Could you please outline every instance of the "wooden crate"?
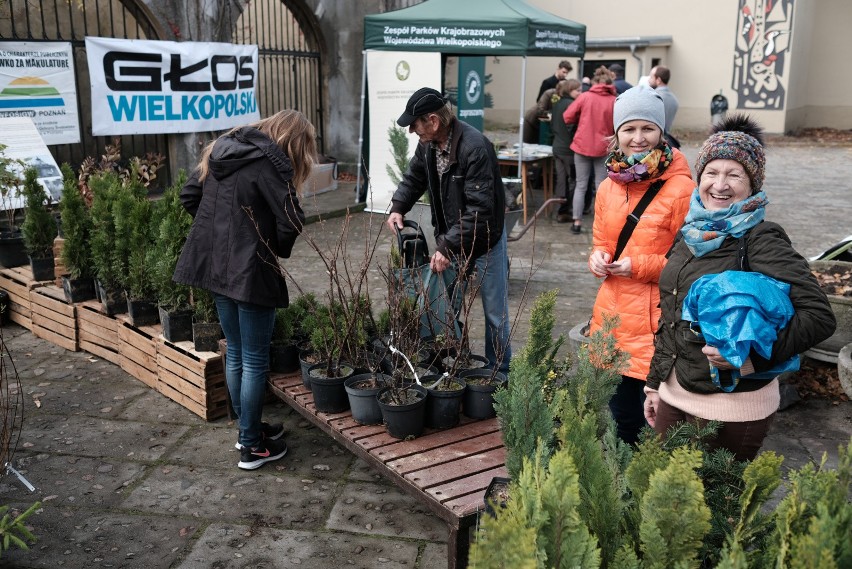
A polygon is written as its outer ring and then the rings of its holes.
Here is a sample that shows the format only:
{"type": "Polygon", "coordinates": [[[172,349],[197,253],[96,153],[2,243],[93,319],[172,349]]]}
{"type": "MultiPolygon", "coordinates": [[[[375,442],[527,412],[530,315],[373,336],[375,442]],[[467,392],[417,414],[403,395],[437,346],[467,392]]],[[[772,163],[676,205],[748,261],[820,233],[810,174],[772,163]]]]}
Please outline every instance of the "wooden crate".
{"type": "Polygon", "coordinates": [[[79,351],[76,315],[76,306],[67,302],[62,289],[53,285],[33,288],[30,293],[32,329],[33,334],[68,350],[73,351],[79,351]]]}
{"type": "Polygon", "coordinates": [[[118,328],[119,324],[116,319],[103,313],[101,303],[93,300],[78,304],[76,314],[77,318],[78,344],[81,349],[117,365],[120,365],[118,328]]]}
{"type": "Polygon", "coordinates": [[[159,379],[158,389],[163,394],[206,420],[211,420],[226,416],[228,411],[227,396],[227,389],[221,355],[213,352],[198,352],[194,350],[192,342],[170,342],[159,336],[157,346],[157,359],[159,379]]]}
{"type": "Polygon", "coordinates": [[[139,327],[131,325],[128,314],[117,315],[119,343],[118,341],[119,366],[128,373],[153,389],[158,389],[157,352],[157,339],[161,333],[161,328],[159,324],[139,327]]]}
{"type": "Polygon", "coordinates": [[[32,272],[29,266],[21,266],[19,267],[7,268],[0,270],[0,289],[5,290],[9,295],[9,303],[10,311],[8,319],[32,331],[30,292],[33,288],[43,285],[43,283],[33,280],[32,272]]]}
{"type": "Polygon", "coordinates": [[[55,266],[54,271],[54,284],[61,288],[62,286],[62,281],[61,277],[67,273],[67,270],[62,263],[61,255],[64,244],[64,239],[60,237],[55,237],[53,246],[54,262],[55,266]]]}

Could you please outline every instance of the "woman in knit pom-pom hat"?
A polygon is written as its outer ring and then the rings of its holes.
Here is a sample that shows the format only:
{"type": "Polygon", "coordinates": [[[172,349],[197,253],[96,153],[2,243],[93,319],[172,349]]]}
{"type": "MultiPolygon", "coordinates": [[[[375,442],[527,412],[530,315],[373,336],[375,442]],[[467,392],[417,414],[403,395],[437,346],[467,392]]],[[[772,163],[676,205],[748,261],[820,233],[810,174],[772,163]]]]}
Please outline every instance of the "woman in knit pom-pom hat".
{"type": "Polygon", "coordinates": [[[768,200],[762,188],[765,172],[765,157],[762,130],[754,121],[744,115],[733,115],[717,126],[701,148],[695,164],[699,184],[692,194],[689,211],[679,240],[672,249],[668,262],[659,279],[662,315],[656,340],[656,347],[646,385],[645,417],[658,433],[663,434],[672,426],[683,421],[705,424],[712,419],[724,423],[708,445],[709,449],[726,448],[739,460],[751,460],[756,456],[780,402],[778,379],[768,372],[832,335],[836,322],[827,299],[811,272],[807,261],[793,249],[789,238],[778,224],[763,221],[768,200]],[[707,345],[700,330],[682,318],[684,300],[694,282],[702,276],[742,270],[760,273],[790,286],[789,296],[794,312],[786,326],[778,330],[768,360],[752,350],[738,369],[722,356],[718,347],[707,345]]]}
{"type": "Polygon", "coordinates": [[[653,89],[635,87],[624,92],[616,100],[613,111],[614,132],[605,164],[608,177],[601,183],[596,197],[593,230],[593,250],[589,259],[590,272],[603,279],[594,305],[591,330],[600,330],[606,316],[619,315],[619,325],[613,330],[619,349],[630,355],[629,367],[623,371],[622,380],[609,406],[616,421],[618,435],[624,442],[635,443],[645,422],[643,408],[645,380],[653,353],[654,334],[659,316],[659,276],[666,262],[665,256],[674,241],[688,210],[690,196],[694,185],[687,160],[678,150],[670,148],[663,136],[665,117],[663,100],[653,89]],[[644,212],[635,212],[640,217],[621,252],[617,249],[628,219],[644,196],[655,193],[644,212]]]}

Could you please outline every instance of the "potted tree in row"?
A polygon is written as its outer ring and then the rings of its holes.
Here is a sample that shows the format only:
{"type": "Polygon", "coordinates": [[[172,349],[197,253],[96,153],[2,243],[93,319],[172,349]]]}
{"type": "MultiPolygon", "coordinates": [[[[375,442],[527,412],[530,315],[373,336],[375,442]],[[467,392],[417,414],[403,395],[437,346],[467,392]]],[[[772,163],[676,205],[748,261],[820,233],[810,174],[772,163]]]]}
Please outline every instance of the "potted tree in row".
{"type": "Polygon", "coordinates": [[[77,303],[95,298],[94,273],[90,244],[92,229],[91,215],[78,186],[77,179],[68,163],[61,165],[63,177],[63,188],[60,209],[64,239],[61,255],[62,264],[69,273],[62,275],[63,290],[68,303],[77,303]]]}
{"type": "Polygon", "coordinates": [[[0,144],[0,206],[5,212],[4,226],[0,230],[0,265],[7,267],[14,267],[27,264],[28,260],[20,228],[17,223],[22,181],[21,176],[24,166],[20,160],[9,157],[6,153],[7,146],[0,144]]]}
{"type": "Polygon", "coordinates": [[[54,267],[53,242],[57,235],[57,228],[55,219],[48,209],[49,198],[47,193],[38,181],[38,172],[33,168],[28,168],[25,172],[23,191],[24,198],[27,210],[22,228],[22,233],[34,279],[38,281],[45,281],[54,279],[54,267]]]}

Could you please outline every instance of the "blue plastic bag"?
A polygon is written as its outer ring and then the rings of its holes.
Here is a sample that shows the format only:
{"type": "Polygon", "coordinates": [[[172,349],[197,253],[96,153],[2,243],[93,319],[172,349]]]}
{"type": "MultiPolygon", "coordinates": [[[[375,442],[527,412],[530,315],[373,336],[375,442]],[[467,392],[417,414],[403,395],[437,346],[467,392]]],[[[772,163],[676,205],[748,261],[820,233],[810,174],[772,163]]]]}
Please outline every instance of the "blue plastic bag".
{"type": "MultiPolygon", "coordinates": [[[[763,358],[770,359],[772,347],[777,338],[777,333],[788,324],[795,311],[789,298],[790,285],[759,273],[740,271],[726,271],[722,273],[703,275],[692,284],[682,306],[682,318],[692,323],[691,328],[697,325],[707,344],[717,348],[722,356],[737,368],[742,366],[752,349],[763,358]]],[[[799,357],[796,355],[769,370],[741,376],[748,379],[770,379],[785,371],[799,370],[799,357]]],[[[732,371],[733,385],[721,386],[718,370],[711,366],[711,378],[714,384],[725,392],[731,392],[741,379],[738,370],[732,371]]]]}
{"type": "Polygon", "coordinates": [[[457,277],[457,270],[452,266],[439,273],[433,272],[427,263],[418,267],[397,269],[394,271],[397,282],[401,284],[407,297],[417,300],[418,308],[421,315],[420,336],[423,338],[441,335],[461,337],[461,327],[458,320],[463,298],[464,288],[457,277]]]}

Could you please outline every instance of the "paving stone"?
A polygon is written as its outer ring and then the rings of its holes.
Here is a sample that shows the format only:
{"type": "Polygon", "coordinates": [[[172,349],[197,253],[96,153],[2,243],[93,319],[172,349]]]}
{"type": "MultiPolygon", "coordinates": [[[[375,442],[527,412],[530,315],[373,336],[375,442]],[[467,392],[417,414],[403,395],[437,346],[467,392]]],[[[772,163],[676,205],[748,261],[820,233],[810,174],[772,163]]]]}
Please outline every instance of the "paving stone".
{"type": "Polygon", "coordinates": [[[354,481],[346,484],[332,510],[327,523],[327,528],[356,533],[365,533],[404,537],[434,541],[446,541],[448,537],[448,528],[444,522],[429,512],[426,507],[414,502],[399,489],[382,484],[354,481]]]}
{"type": "Polygon", "coordinates": [[[58,507],[48,504],[38,513],[28,519],[39,539],[28,552],[14,549],[3,553],[3,568],[15,569],[19,567],[52,569],[61,568],[132,568],[145,569],[169,567],[178,557],[178,553],[188,544],[194,532],[183,529],[194,526],[196,521],[172,517],[142,516],[111,512],[87,512],[68,507],[58,507]]]}
{"type": "MultiPolygon", "coordinates": [[[[241,568],[250,569],[274,569],[283,568],[316,569],[342,568],[385,569],[401,568],[414,569],[418,554],[418,542],[391,540],[379,537],[322,532],[311,533],[273,529],[260,526],[247,527],[222,524],[215,524],[208,527],[192,549],[175,569],[241,568]]],[[[428,567],[439,567],[446,563],[445,558],[437,564],[428,567]]]]}
{"type": "Polygon", "coordinates": [[[248,520],[265,525],[287,528],[308,529],[320,528],[337,495],[336,482],[324,488],[319,485],[305,485],[298,480],[275,469],[273,462],[255,471],[243,471],[233,466],[227,470],[162,464],[152,469],[148,477],[122,502],[121,507],[164,515],[180,515],[201,519],[238,521],[248,520]]]}
{"type": "Polygon", "coordinates": [[[63,417],[50,415],[29,415],[24,424],[21,439],[23,447],[35,452],[51,452],[99,457],[122,458],[139,461],[149,461],[159,459],[185,432],[187,427],[158,423],[151,424],[80,416],[63,417]]]}
{"type": "Polygon", "coordinates": [[[145,475],[146,468],[143,464],[115,459],[106,459],[42,453],[18,453],[16,467],[20,472],[37,490],[33,493],[28,493],[16,478],[11,476],[0,477],[0,504],[23,500],[50,502],[54,504],[74,505],[83,508],[112,508],[122,500],[127,488],[145,475]]]}

